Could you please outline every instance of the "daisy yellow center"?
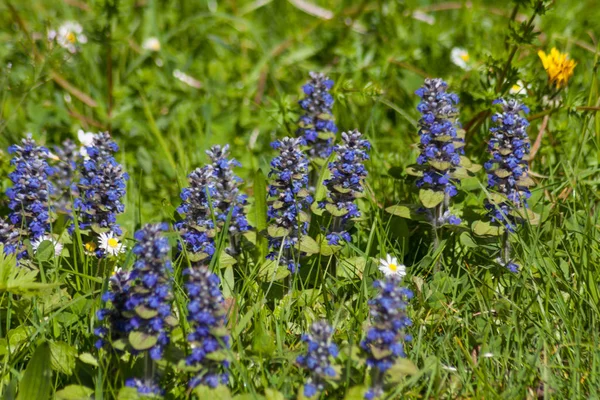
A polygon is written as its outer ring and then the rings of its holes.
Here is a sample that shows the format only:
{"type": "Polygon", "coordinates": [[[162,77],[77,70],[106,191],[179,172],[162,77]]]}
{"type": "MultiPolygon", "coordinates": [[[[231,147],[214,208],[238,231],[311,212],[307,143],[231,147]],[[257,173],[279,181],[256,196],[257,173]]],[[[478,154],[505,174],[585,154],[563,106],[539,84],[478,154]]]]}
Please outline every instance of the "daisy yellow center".
{"type": "Polygon", "coordinates": [[[67,32],[66,38],[69,42],[74,43],[75,43],[76,39],[76,37],[74,33],[73,32],[69,32],[68,34],[67,32]]]}
{"type": "Polygon", "coordinates": [[[512,90],[514,91],[518,91],[522,89],[521,88],[519,85],[516,84],[512,86],[512,90]]]}
{"type": "Polygon", "coordinates": [[[112,248],[117,248],[119,243],[117,239],[113,238],[109,238],[107,242],[107,245],[112,248]]]}
{"type": "Polygon", "coordinates": [[[391,263],[388,265],[389,269],[393,272],[396,272],[398,268],[399,267],[395,264],[391,263]]]}
{"type": "Polygon", "coordinates": [[[470,57],[468,53],[464,53],[460,55],[460,57],[463,61],[468,62],[470,58],[470,57]]]}
{"type": "Polygon", "coordinates": [[[86,250],[92,252],[90,251],[95,251],[96,247],[96,244],[92,242],[89,242],[85,244],[85,248],[86,250]]]}

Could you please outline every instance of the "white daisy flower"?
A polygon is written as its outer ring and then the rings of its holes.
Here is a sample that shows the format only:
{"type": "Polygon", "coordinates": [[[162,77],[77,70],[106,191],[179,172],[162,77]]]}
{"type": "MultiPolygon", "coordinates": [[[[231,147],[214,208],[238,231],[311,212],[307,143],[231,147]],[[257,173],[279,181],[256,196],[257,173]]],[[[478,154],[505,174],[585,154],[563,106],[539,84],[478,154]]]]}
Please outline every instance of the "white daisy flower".
{"type": "Polygon", "coordinates": [[[75,53],[77,50],[77,44],[83,44],[87,43],[87,37],[83,33],[83,29],[80,23],[71,21],[67,21],[59,27],[58,31],[54,30],[49,31],[48,36],[48,40],[54,40],[62,47],[66,49],[71,53],[75,53]]]}
{"type": "Polygon", "coordinates": [[[161,44],[158,38],[154,37],[150,37],[146,39],[143,41],[142,46],[143,49],[151,51],[156,52],[160,51],[161,47],[161,44]]]}
{"type": "Polygon", "coordinates": [[[49,235],[44,235],[33,241],[31,244],[34,253],[37,253],[37,251],[42,242],[47,241],[51,242],[54,248],[54,252],[57,257],[62,253],[63,247],[64,247],[62,243],[58,242],[56,239],[49,235]]]}
{"type": "Polygon", "coordinates": [[[101,233],[99,239],[99,248],[105,251],[108,255],[115,256],[121,253],[125,252],[125,246],[119,241],[118,237],[115,237],[113,232],[109,232],[105,233],[101,233]]]}
{"type": "Polygon", "coordinates": [[[96,135],[94,133],[90,132],[86,132],[80,129],[77,134],[78,135],[78,139],[82,145],[80,149],[80,155],[84,158],[89,158],[88,156],[86,147],[91,147],[93,144],[94,139],[96,135]]]}
{"type": "Polygon", "coordinates": [[[471,66],[469,65],[470,57],[468,51],[463,48],[454,47],[451,51],[450,57],[452,62],[456,65],[464,70],[470,70],[471,66]]]}
{"type": "Polygon", "coordinates": [[[527,88],[524,83],[520,80],[518,80],[511,88],[509,91],[510,94],[517,95],[525,95],[527,92],[527,88]]]}
{"type": "Polygon", "coordinates": [[[380,259],[380,263],[379,270],[384,273],[385,276],[389,277],[394,276],[398,276],[401,278],[406,275],[406,268],[403,264],[399,264],[396,257],[392,257],[388,254],[385,259],[380,259]]]}

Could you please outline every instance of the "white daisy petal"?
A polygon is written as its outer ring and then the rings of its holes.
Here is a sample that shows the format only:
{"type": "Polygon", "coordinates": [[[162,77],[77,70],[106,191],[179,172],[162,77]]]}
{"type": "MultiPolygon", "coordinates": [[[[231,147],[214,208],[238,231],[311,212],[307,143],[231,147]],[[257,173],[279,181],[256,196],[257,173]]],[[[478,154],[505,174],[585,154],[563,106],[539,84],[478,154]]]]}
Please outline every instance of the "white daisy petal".
{"type": "Polygon", "coordinates": [[[158,38],[154,37],[150,37],[146,39],[145,39],[143,43],[142,42],[142,47],[143,49],[151,51],[156,52],[160,51],[161,47],[161,44],[158,38]]]}
{"type": "Polygon", "coordinates": [[[42,243],[42,242],[47,241],[51,242],[54,248],[54,252],[56,257],[60,256],[64,247],[62,243],[58,242],[56,239],[49,235],[45,235],[41,237],[40,237],[32,242],[31,245],[34,252],[35,253],[36,253],[39,247],[42,243]]]}
{"type": "Polygon", "coordinates": [[[398,263],[397,258],[392,256],[388,254],[385,260],[380,258],[380,264],[378,268],[386,277],[390,277],[395,276],[402,278],[406,275],[406,267],[402,264],[398,263]]]}
{"type": "Polygon", "coordinates": [[[451,50],[450,58],[452,62],[459,67],[465,70],[470,70],[471,68],[469,63],[470,59],[469,53],[465,49],[456,47],[451,50]]]}

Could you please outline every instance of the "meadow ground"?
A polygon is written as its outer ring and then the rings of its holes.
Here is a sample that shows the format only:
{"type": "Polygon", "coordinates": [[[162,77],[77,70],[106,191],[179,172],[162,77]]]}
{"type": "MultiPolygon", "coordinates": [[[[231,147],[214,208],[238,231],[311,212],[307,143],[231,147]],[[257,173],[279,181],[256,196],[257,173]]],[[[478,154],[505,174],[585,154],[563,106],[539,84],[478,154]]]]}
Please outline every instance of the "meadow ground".
{"type": "MultiPolygon", "coordinates": [[[[305,399],[304,383],[322,383],[313,399],[362,399],[369,388],[384,388],[383,398],[569,398],[597,398],[600,391],[600,264],[599,233],[600,89],[598,82],[600,11],[595,1],[360,1],[272,0],[238,1],[77,0],[3,1],[0,6],[0,186],[3,194],[14,186],[8,148],[31,132],[34,140],[59,156],[47,160],[53,165],[65,160],[55,148],[69,138],[78,144],[78,132],[108,132],[120,148],[114,158],[128,174],[123,213],[117,213],[126,252],[98,259],[85,244],[101,232],[81,227],[69,233],[70,218],[57,207],[51,212],[52,232],[64,248],[56,257],[48,240],[34,251],[25,229],[20,241],[26,250],[18,265],[12,255],[0,259],[0,392],[5,399],[132,399],[140,395],[124,383],[132,377],[159,384],[168,399],[305,399]],[[338,143],[342,132],[358,129],[370,143],[363,194],[356,202],[360,216],[350,224],[351,240],[332,247],[322,241],[324,230],[339,228],[339,220],[314,206],[307,212],[310,221],[297,274],[276,263],[297,251],[277,247],[275,261],[266,261],[268,237],[288,235],[299,227],[278,232],[267,219],[267,205],[264,193],[279,173],[269,175],[271,159],[279,154],[270,142],[297,134],[310,70],[329,76],[338,143]],[[220,279],[228,322],[216,337],[231,335],[230,348],[215,354],[208,362],[218,372],[222,356],[230,361],[228,379],[214,390],[202,384],[189,391],[190,378],[207,372],[186,367],[183,361],[195,349],[186,334],[196,328],[186,268],[207,261],[178,250],[181,190],[189,186],[188,173],[210,162],[205,150],[229,143],[231,155],[242,164],[233,170],[244,180],[240,190],[248,196],[244,211],[252,228],[232,244],[224,233],[208,239],[216,249],[209,266],[220,279]],[[134,233],[148,223],[167,222],[168,256],[173,259],[171,296],[176,326],[169,331],[170,343],[158,361],[150,361],[147,350],[157,342],[151,334],[97,347],[100,308],[109,307],[104,296],[114,270],[134,268],[134,233]],[[483,205],[499,204],[485,172],[494,113],[503,110],[492,102],[499,97],[518,99],[528,107],[530,150],[527,163],[533,183],[527,209],[513,233],[501,233],[483,205]],[[459,98],[457,131],[464,136],[464,159],[452,201],[416,187],[423,123],[417,92],[427,78],[442,78],[459,98]],[[410,334],[403,359],[361,344],[378,319],[368,301],[382,296],[374,281],[384,278],[378,267],[389,253],[407,267],[402,285],[414,293],[405,310],[413,324],[394,337],[395,343],[410,334]],[[334,367],[335,376],[322,378],[296,360],[308,350],[302,335],[318,320],[327,320],[334,327],[327,339],[339,347],[339,355],[324,358],[334,367]],[[576,62],[572,75],[547,57],[554,48],[576,62]],[[449,206],[461,223],[441,225],[439,209],[449,206]],[[379,374],[368,358],[396,362],[386,374],[379,374]],[[516,273],[507,270],[507,262],[519,265],[516,273]]],[[[309,176],[317,202],[327,198],[327,162],[312,160],[309,176]]],[[[0,217],[21,212],[4,194],[0,196],[0,217]]],[[[235,215],[227,214],[223,224],[233,226],[235,215]]]]}

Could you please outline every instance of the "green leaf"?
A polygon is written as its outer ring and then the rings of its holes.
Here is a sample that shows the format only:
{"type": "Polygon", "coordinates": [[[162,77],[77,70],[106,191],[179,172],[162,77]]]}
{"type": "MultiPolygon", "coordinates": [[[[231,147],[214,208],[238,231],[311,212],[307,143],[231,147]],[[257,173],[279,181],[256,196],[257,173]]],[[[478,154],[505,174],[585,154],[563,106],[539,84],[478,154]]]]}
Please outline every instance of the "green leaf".
{"type": "Polygon", "coordinates": [[[316,254],[320,252],[320,247],[318,243],[312,238],[310,236],[304,235],[300,240],[298,245],[298,249],[303,252],[309,255],[316,254]]]}
{"type": "Polygon", "coordinates": [[[445,171],[449,169],[452,165],[450,162],[444,161],[429,161],[429,165],[430,165],[434,168],[441,171],[445,171]]]}
{"type": "Polygon", "coordinates": [[[494,226],[489,222],[479,221],[475,221],[472,225],[472,230],[476,235],[481,236],[496,236],[500,235],[504,232],[504,228],[500,226],[494,226]]]}
{"type": "Polygon", "coordinates": [[[403,218],[411,219],[411,211],[409,207],[402,205],[394,205],[396,206],[391,206],[386,208],[385,210],[389,213],[403,218]]]}
{"type": "Polygon", "coordinates": [[[58,372],[63,373],[67,375],[72,375],[76,362],[77,352],[75,348],[64,342],[50,342],[51,360],[51,365],[54,370],[58,372]]]}
{"type": "Polygon", "coordinates": [[[266,400],[285,400],[285,398],[283,394],[278,391],[274,389],[267,388],[266,390],[265,388],[265,396],[266,400]]]}
{"type": "Polygon", "coordinates": [[[426,219],[424,213],[418,213],[416,209],[418,207],[411,205],[397,205],[391,206],[386,208],[385,211],[391,214],[399,217],[418,221],[426,219]]]}
{"type": "Polygon", "coordinates": [[[367,390],[364,386],[355,386],[351,388],[350,388],[344,398],[344,400],[364,400],[364,396],[367,390]]]}
{"type": "Polygon", "coordinates": [[[213,389],[208,387],[204,385],[200,385],[195,388],[193,392],[199,399],[222,400],[232,400],[232,396],[230,390],[225,385],[220,385],[213,389]]]}
{"type": "Polygon", "coordinates": [[[413,362],[406,358],[399,358],[396,362],[387,372],[388,377],[389,381],[393,383],[397,383],[401,381],[404,376],[411,375],[416,375],[419,371],[417,367],[413,362]]]}
{"type": "Polygon", "coordinates": [[[468,248],[477,248],[478,246],[477,244],[472,237],[468,232],[462,232],[460,236],[460,241],[462,245],[468,248]]]}
{"type": "Polygon", "coordinates": [[[267,229],[267,232],[270,237],[283,237],[288,235],[290,231],[287,229],[282,227],[278,227],[274,225],[270,225],[267,229]]]}
{"type": "Polygon", "coordinates": [[[91,354],[86,352],[79,355],[79,360],[83,362],[84,363],[97,367],[99,366],[98,362],[95,357],[91,354]]]}
{"type": "MultiPolygon", "coordinates": [[[[119,390],[117,399],[120,400],[137,400],[142,398],[138,393],[138,392],[136,388],[128,387],[123,387],[119,390]]],[[[143,397],[146,398],[150,398],[147,396],[143,397]]]]}
{"type": "Polygon", "coordinates": [[[140,317],[143,319],[150,319],[155,317],[158,315],[158,311],[149,308],[144,305],[139,306],[135,308],[135,313],[140,317]]]}
{"type": "Polygon", "coordinates": [[[405,172],[409,175],[418,177],[422,177],[424,175],[423,171],[423,167],[417,164],[416,164],[406,167],[405,172]]]}
{"type": "Polygon", "coordinates": [[[254,332],[252,340],[252,351],[263,356],[270,356],[275,351],[276,347],[274,339],[271,333],[267,331],[265,327],[263,322],[262,313],[261,314],[261,318],[255,323],[254,332]]]}
{"type": "Polygon", "coordinates": [[[49,343],[45,342],[37,347],[32,357],[29,361],[23,377],[19,385],[19,392],[16,400],[47,400],[50,396],[52,372],[51,367],[51,355],[49,343]]]}
{"type": "Polygon", "coordinates": [[[147,350],[153,347],[157,342],[157,336],[150,335],[146,333],[134,331],[130,333],[128,337],[130,345],[136,350],[142,351],[143,350],[147,350]]]}
{"type": "Polygon", "coordinates": [[[218,350],[207,354],[206,358],[211,360],[220,362],[229,359],[229,357],[226,351],[222,350],[218,350]]]}
{"type": "Polygon", "coordinates": [[[430,189],[421,189],[419,192],[419,198],[424,207],[429,208],[433,208],[443,202],[445,195],[443,191],[434,191],[430,189]]]}
{"type": "Polygon", "coordinates": [[[352,258],[344,259],[340,261],[336,269],[336,273],[337,277],[343,278],[356,279],[362,279],[364,270],[366,265],[367,261],[364,257],[354,257],[352,258]]]}
{"type": "Polygon", "coordinates": [[[227,266],[223,274],[222,284],[223,294],[224,298],[229,298],[234,296],[234,292],[235,279],[232,266],[227,266]]]}
{"type": "Polygon", "coordinates": [[[267,282],[276,281],[280,280],[288,276],[290,272],[287,267],[281,265],[275,260],[267,260],[260,268],[258,274],[258,278],[263,281],[267,282]]]}
{"type": "Polygon", "coordinates": [[[235,265],[237,262],[237,260],[229,254],[224,250],[223,250],[219,256],[219,261],[218,263],[220,268],[224,268],[226,267],[235,265]]]}
{"type": "Polygon", "coordinates": [[[500,178],[505,178],[513,174],[509,171],[504,169],[496,169],[494,172],[494,174],[500,178]]]}
{"type": "Polygon", "coordinates": [[[45,262],[50,260],[54,256],[55,250],[53,243],[49,240],[45,240],[40,243],[40,244],[35,254],[37,259],[41,262],[45,262]]]}
{"type": "Polygon", "coordinates": [[[94,392],[94,390],[84,386],[78,385],[69,385],[64,388],[56,392],[56,400],[86,400],[91,399],[94,392]]]}
{"type": "Polygon", "coordinates": [[[327,204],[326,203],[325,208],[332,216],[337,217],[346,215],[349,211],[345,208],[339,209],[336,205],[332,204],[327,204]]]}
{"type": "MultiPolygon", "coordinates": [[[[253,187],[254,191],[254,198],[255,228],[257,232],[261,232],[267,229],[267,188],[265,176],[261,169],[258,169],[254,176],[254,183],[253,187]]],[[[268,243],[266,238],[261,235],[257,235],[257,241],[256,245],[259,250],[259,254],[260,258],[264,258],[266,256],[268,243]]]]}
{"type": "Polygon", "coordinates": [[[532,178],[531,178],[528,176],[523,176],[517,181],[517,185],[523,187],[530,187],[535,185],[535,183],[532,178]]]}

